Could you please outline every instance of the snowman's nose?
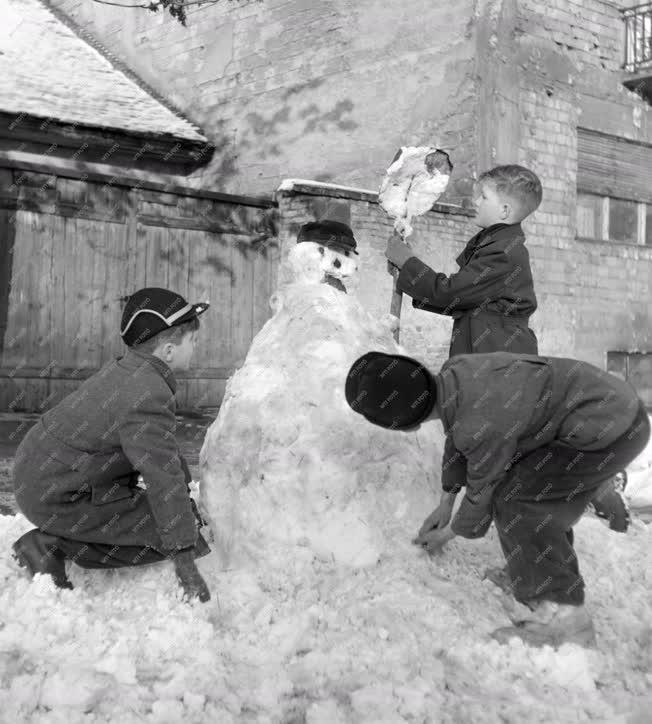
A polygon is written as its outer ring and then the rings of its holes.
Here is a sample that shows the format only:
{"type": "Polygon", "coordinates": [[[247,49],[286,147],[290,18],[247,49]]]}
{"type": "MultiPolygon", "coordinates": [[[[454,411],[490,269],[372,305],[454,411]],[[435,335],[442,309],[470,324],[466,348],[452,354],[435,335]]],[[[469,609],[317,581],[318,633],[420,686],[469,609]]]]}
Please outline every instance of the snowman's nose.
{"type": "Polygon", "coordinates": [[[333,266],[338,269],[341,267],[341,262],[339,259],[335,259],[333,263],[333,266]]]}

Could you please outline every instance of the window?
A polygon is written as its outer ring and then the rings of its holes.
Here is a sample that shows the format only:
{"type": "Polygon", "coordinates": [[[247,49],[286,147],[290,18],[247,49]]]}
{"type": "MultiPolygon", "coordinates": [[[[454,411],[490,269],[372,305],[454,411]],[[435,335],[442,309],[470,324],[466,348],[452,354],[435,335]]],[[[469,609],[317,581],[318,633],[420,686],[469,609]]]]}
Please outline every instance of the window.
{"type": "Polygon", "coordinates": [[[577,234],[579,238],[609,241],[632,244],[646,244],[652,246],[652,205],[636,201],[602,196],[595,194],[578,191],[577,198],[577,234]]]}
{"type": "Polygon", "coordinates": [[[636,71],[642,67],[648,67],[652,65],[652,3],[635,3],[633,7],[621,10],[626,24],[625,51],[625,68],[629,71],[636,71]]]}
{"type": "Polygon", "coordinates": [[[608,238],[611,240],[635,244],[638,242],[638,203],[634,201],[610,198],[609,201],[609,233],[608,238]]]}
{"type": "Polygon", "coordinates": [[[603,239],[603,197],[593,194],[578,192],[577,197],[577,236],[590,239],[603,239]]]}
{"type": "Polygon", "coordinates": [[[582,238],[652,246],[652,146],[580,128],[578,132],[577,210],[577,236],[582,238]]]}

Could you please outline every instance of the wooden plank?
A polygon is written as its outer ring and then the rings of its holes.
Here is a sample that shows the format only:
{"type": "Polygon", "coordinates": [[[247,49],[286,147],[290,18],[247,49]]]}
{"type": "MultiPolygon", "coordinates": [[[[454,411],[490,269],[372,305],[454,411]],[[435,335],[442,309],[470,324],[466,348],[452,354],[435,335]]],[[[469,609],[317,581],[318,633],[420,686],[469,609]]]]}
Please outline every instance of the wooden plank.
{"type": "Polygon", "coordinates": [[[101,327],[101,338],[99,364],[102,365],[124,353],[125,347],[120,336],[119,331],[124,303],[122,299],[134,290],[129,287],[128,272],[132,267],[129,261],[128,240],[129,233],[135,233],[135,225],[131,226],[131,220],[134,213],[133,206],[135,202],[134,195],[126,192],[124,202],[128,220],[126,224],[110,224],[106,234],[106,243],[96,261],[104,265],[105,271],[100,319],[101,327]]]}
{"type": "Polygon", "coordinates": [[[189,292],[189,270],[190,248],[192,241],[192,236],[188,235],[185,229],[175,230],[167,231],[168,241],[168,288],[183,296],[188,302],[192,303],[199,300],[190,297],[189,292]]]}
{"type": "MultiPolygon", "coordinates": [[[[122,224],[106,222],[103,226],[80,218],[78,222],[79,231],[80,261],[78,269],[82,274],[74,282],[77,297],[80,301],[79,310],[79,324],[78,343],[73,364],[82,367],[100,367],[102,363],[102,349],[107,338],[111,338],[116,334],[115,327],[119,322],[114,321],[114,329],[104,337],[103,332],[104,301],[106,292],[106,280],[107,272],[105,260],[106,247],[116,231],[118,235],[122,234],[122,224]]],[[[116,264],[114,270],[120,269],[116,264]]]]}
{"type": "Polygon", "coordinates": [[[196,381],[197,388],[194,396],[191,401],[194,401],[193,407],[202,408],[208,407],[211,408],[220,407],[224,396],[227,379],[200,379],[196,381]]]}
{"type": "Polygon", "coordinates": [[[177,379],[177,388],[175,396],[176,400],[176,404],[177,410],[187,409],[189,407],[188,400],[189,396],[189,392],[188,388],[189,382],[187,379],[177,379]]]}
{"type": "Polygon", "coordinates": [[[24,389],[25,395],[24,400],[24,410],[31,411],[37,410],[42,401],[48,397],[50,381],[47,379],[32,378],[24,380],[24,389]]]}
{"type": "Polygon", "coordinates": [[[32,296],[32,288],[33,273],[30,263],[30,258],[34,255],[35,241],[31,229],[36,217],[32,212],[18,211],[15,215],[15,231],[14,258],[7,316],[7,324],[3,352],[3,365],[13,368],[27,363],[28,356],[26,347],[27,329],[30,315],[29,302],[32,296]]]}
{"type": "Polygon", "coordinates": [[[139,190],[135,189],[130,194],[129,210],[125,230],[126,235],[124,267],[124,293],[120,301],[121,315],[124,308],[125,298],[144,285],[144,264],[146,256],[146,250],[144,242],[146,230],[137,223],[137,208],[139,201],[139,190]]]}
{"type": "Polygon", "coordinates": [[[2,358],[2,354],[7,328],[9,308],[9,301],[13,262],[15,235],[15,226],[14,213],[7,210],[0,210],[0,365],[2,358]]]}
{"type": "Polygon", "coordinates": [[[196,301],[210,300],[211,307],[201,316],[201,325],[194,357],[194,364],[197,368],[230,367],[232,363],[231,312],[231,248],[223,237],[202,232],[186,231],[186,237],[189,253],[189,299],[196,301]]]}
{"type": "Polygon", "coordinates": [[[271,239],[268,244],[262,245],[252,254],[253,272],[252,324],[252,336],[256,335],[271,316],[272,312],[269,301],[275,287],[276,270],[275,268],[278,264],[278,243],[277,239],[271,239]]]}
{"type": "Polygon", "coordinates": [[[24,351],[31,364],[42,368],[51,363],[53,340],[56,336],[56,326],[60,321],[61,309],[54,309],[51,292],[54,285],[61,284],[63,281],[52,277],[53,261],[53,238],[60,237],[62,230],[55,217],[46,217],[27,212],[29,216],[23,229],[24,233],[19,243],[25,243],[29,251],[28,261],[29,269],[26,275],[25,298],[27,313],[26,319],[27,331],[23,344],[24,351]]]}
{"type": "Polygon", "coordinates": [[[24,379],[19,379],[3,378],[0,388],[0,410],[5,411],[18,411],[24,409],[24,400],[25,396],[24,387],[24,379]]]}
{"type": "Polygon", "coordinates": [[[74,267],[78,262],[78,233],[75,219],[69,219],[52,215],[47,218],[53,225],[56,251],[52,256],[51,271],[48,281],[47,302],[52,310],[53,328],[57,330],[53,336],[50,348],[50,363],[57,365],[75,365],[74,349],[77,343],[75,338],[77,334],[82,332],[75,319],[79,300],[74,298],[74,288],[71,283],[75,276],[74,267]]]}
{"type": "Polygon", "coordinates": [[[136,223],[133,228],[133,237],[128,236],[126,276],[127,288],[126,294],[127,296],[133,293],[137,290],[146,286],[147,252],[148,231],[146,227],[136,223]]]}
{"type": "Polygon", "coordinates": [[[145,287],[159,287],[168,288],[169,284],[169,231],[158,227],[144,226],[144,242],[141,239],[140,244],[144,243],[146,249],[145,276],[145,287]]]}
{"type": "Polygon", "coordinates": [[[232,329],[231,336],[233,344],[233,364],[237,366],[241,365],[245,358],[253,337],[253,320],[254,276],[253,272],[255,252],[251,249],[251,243],[243,242],[240,238],[225,237],[232,246],[232,269],[233,273],[231,288],[232,329]]]}
{"type": "MultiPolygon", "coordinates": [[[[82,380],[97,372],[99,368],[64,367],[52,364],[42,367],[23,365],[19,367],[0,367],[0,376],[9,380],[16,380],[33,378],[46,379],[55,379],[82,380]]],[[[185,371],[178,370],[174,373],[176,379],[192,379],[196,380],[211,379],[227,379],[233,372],[235,368],[228,366],[208,367],[195,368],[185,371]]]]}
{"type": "Polygon", "coordinates": [[[83,179],[89,182],[110,182],[115,186],[148,190],[207,199],[231,204],[267,208],[277,205],[271,196],[245,196],[221,193],[178,184],[178,177],[145,171],[131,170],[127,172],[121,167],[50,157],[45,161],[35,161],[33,154],[10,151],[0,151],[0,167],[33,171],[38,173],[49,174],[55,173],[57,176],[76,179],[83,179]]]}
{"type": "Polygon", "coordinates": [[[161,227],[170,229],[177,229],[200,230],[215,233],[227,233],[235,235],[250,236],[249,230],[241,229],[234,225],[224,225],[217,222],[206,222],[193,218],[185,218],[177,216],[168,216],[138,213],[138,221],[142,224],[153,227],[161,227]]]}

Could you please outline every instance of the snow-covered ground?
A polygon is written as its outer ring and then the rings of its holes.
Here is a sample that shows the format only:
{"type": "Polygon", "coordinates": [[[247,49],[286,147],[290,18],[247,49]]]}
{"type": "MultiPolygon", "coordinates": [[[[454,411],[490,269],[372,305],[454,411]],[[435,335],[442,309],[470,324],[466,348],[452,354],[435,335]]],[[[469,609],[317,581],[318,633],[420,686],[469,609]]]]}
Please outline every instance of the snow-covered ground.
{"type": "MultiPolygon", "coordinates": [[[[628,481],[625,494],[629,504],[634,510],[639,510],[642,516],[652,521],[652,437],[646,448],[628,467],[627,471],[628,477],[628,481]]],[[[652,417],[650,419],[652,423],[652,417]]]]}
{"type": "Polygon", "coordinates": [[[635,520],[627,535],[611,532],[603,522],[587,514],[576,528],[577,548],[588,588],[587,604],[596,621],[598,651],[567,645],[558,650],[530,648],[516,640],[504,647],[488,638],[494,628],[508,623],[492,585],[479,579],[484,567],[502,562],[495,533],[480,541],[453,540],[443,556],[431,559],[408,543],[413,530],[395,538],[393,551],[373,567],[352,569],[279,548],[268,555],[277,565],[221,572],[210,554],[198,562],[214,594],[208,605],[182,603],[170,564],[110,572],[70,569],[75,591],[58,591],[42,576],[30,584],[9,556],[10,543],[31,526],[22,516],[0,516],[0,719],[1,723],[178,722],[307,722],[311,724],[415,722],[601,722],[605,724],[643,724],[649,722],[652,701],[652,527],[635,520]]]}

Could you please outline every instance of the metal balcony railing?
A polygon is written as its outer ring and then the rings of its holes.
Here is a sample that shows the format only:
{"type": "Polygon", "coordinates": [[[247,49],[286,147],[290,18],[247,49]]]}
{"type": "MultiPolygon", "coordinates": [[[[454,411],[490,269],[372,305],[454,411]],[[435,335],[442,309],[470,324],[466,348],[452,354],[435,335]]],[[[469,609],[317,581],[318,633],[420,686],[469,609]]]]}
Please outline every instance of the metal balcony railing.
{"type": "Polygon", "coordinates": [[[623,16],[626,26],[625,59],[625,71],[636,72],[644,68],[652,68],[652,1],[622,10],[623,16]]]}

